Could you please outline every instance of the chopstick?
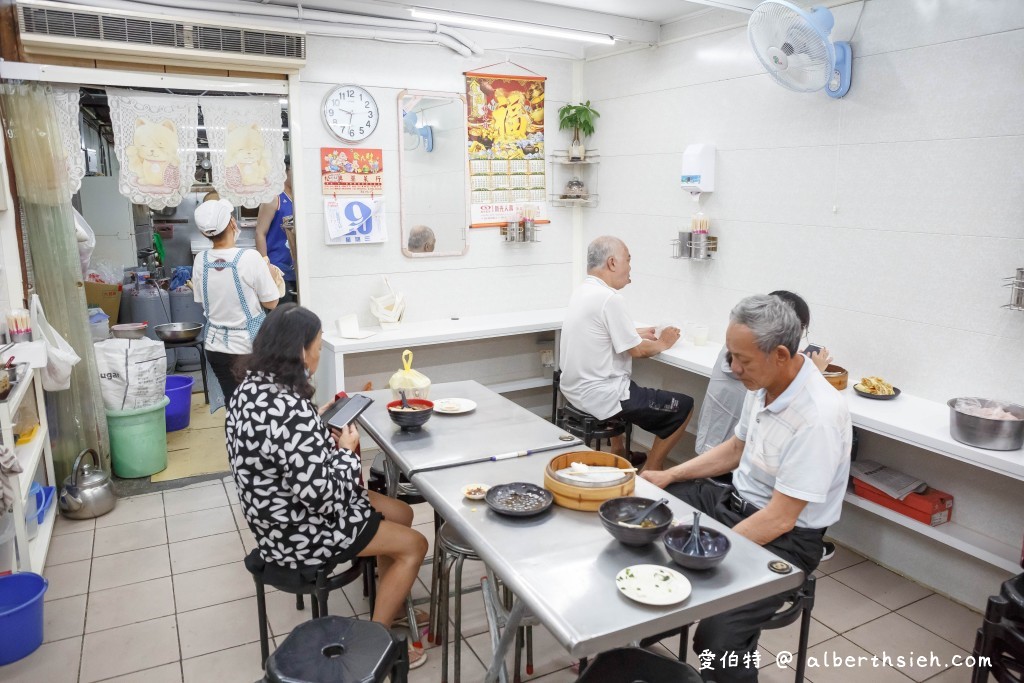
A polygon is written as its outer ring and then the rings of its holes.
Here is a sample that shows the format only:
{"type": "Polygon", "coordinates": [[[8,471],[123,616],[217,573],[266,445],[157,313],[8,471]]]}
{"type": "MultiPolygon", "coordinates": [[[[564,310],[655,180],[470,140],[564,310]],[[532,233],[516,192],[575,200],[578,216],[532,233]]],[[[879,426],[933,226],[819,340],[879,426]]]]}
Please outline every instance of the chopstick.
{"type": "Polygon", "coordinates": [[[463,461],[447,464],[438,465],[421,468],[410,471],[409,476],[425,472],[479,463],[502,460],[532,455],[532,454],[581,445],[583,442],[578,439],[573,440],[522,451],[510,452],[463,461]]]}

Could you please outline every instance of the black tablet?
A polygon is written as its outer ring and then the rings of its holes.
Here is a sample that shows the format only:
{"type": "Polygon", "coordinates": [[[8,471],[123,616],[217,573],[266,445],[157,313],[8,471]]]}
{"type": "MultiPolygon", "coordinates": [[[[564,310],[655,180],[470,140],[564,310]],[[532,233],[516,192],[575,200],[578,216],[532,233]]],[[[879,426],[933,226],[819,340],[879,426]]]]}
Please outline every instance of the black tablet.
{"type": "Polygon", "coordinates": [[[341,428],[352,422],[374,401],[363,395],[357,394],[339,399],[329,407],[321,416],[323,420],[329,427],[341,428]]]}

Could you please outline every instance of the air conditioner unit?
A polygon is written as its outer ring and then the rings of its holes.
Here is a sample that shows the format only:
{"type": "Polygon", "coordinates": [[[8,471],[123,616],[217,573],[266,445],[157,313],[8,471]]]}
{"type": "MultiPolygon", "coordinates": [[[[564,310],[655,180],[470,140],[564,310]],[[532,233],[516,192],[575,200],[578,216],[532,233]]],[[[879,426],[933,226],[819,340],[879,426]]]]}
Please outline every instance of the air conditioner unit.
{"type": "Polygon", "coordinates": [[[38,0],[16,0],[19,38],[25,54],[34,60],[57,57],[182,66],[195,68],[228,69],[274,73],[295,73],[305,64],[306,34],[300,31],[286,31],[255,26],[232,25],[174,16],[104,9],[38,0]]]}

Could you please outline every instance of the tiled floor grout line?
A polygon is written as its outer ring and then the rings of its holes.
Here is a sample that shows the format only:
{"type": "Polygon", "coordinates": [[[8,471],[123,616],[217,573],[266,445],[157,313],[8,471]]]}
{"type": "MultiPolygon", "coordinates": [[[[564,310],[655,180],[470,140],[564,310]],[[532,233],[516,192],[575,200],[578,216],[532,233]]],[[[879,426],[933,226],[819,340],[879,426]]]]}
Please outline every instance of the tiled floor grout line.
{"type": "Polygon", "coordinates": [[[181,638],[181,630],[178,618],[177,597],[175,591],[175,583],[173,579],[173,565],[170,552],[169,531],[169,526],[167,521],[166,508],[164,506],[164,513],[163,517],[165,525],[165,530],[168,540],[167,546],[168,560],[168,567],[171,573],[170,578],[171,603],[174,610],[174,615],[175,631],[177,639],[179,672],[184,682],[184,673],[181,638]]]}

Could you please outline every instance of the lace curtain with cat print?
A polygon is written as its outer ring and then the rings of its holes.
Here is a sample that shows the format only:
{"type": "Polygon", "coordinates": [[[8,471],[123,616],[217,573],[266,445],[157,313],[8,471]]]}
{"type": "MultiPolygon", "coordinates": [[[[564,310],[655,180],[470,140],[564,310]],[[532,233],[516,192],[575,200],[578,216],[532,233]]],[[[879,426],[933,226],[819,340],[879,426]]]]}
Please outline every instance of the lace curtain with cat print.
{"type": "Polygon", "coordinates": [[[154,209],[177,206],[189,192],[194,180],[197,153],[198,97],[144,93],[109,88],[107,91],[115,143],[115,153],[120,164],[119,192],[135,204],[145,204],[154,209]]]}
{"type": "Polygon", "coordinates": [[[251,97],[202,97],[200,102],[211,150],[212,176],[213,184],[220,196],[236,206],[254,208],[263,203],[272,201],[283,191],[285,175],[281,106],[277,98],[251,97]]]}

